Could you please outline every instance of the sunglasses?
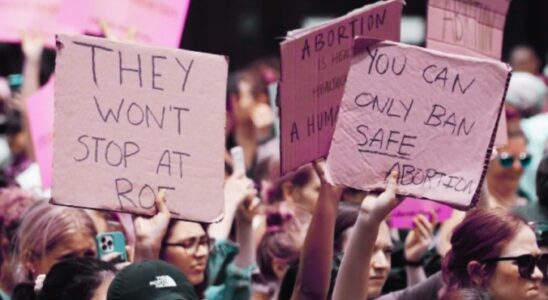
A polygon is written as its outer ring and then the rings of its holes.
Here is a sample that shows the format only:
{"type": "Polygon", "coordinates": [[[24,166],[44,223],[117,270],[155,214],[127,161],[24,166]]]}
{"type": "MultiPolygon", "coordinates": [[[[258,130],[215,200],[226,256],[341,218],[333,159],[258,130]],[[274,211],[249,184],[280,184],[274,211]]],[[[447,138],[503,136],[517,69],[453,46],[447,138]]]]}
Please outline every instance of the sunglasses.
{"type": "Polygon", "coordinates": [[[544,278],[547,278],[548,268],[548,254],[542,254],[537,256],[529,254],[513,257],[501,257],[488,259],[483,261],[485,263],[495,262],[502,261],[513,261],[517,264],[520,277],[526,279],[531,279],[533,273],[536,265],[540,270],[544,278]]]}
{"type": "Polygon", "coordinates": [[[530,154],[525,152],[521,153],[517,158],[513,156],[507,152],[501,152],[499,156],[499,161],[503,168],[511,168],[513,164],[515,159],[519,159],[520,163],[523,168],[527,167],[530,164],[531,160],[531,156],[530,154]]]}

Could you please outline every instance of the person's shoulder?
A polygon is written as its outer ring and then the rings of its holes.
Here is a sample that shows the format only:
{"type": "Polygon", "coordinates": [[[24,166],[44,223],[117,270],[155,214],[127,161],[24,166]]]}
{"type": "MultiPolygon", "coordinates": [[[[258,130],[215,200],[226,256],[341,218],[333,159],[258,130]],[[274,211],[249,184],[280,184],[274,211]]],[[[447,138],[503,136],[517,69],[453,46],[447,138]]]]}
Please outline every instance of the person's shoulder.
{"type": "Polygon", "coordinates": [[[441,272],[437,272],[425,280],[417,284],[402,290],[394,292],[384,295],[376,300],[414,300],[418,299],[425,300],[434,300],[438,299],[439,292],[443,286],[443,282],[441,272]]]}

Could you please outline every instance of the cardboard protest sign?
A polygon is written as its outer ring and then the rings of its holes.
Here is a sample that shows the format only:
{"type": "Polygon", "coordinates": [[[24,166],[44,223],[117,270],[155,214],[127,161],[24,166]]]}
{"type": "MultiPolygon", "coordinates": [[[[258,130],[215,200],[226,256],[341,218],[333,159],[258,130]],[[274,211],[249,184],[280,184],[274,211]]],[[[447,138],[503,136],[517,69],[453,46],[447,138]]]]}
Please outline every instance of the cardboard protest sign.
{"type": "Polygon", "coordinates": [[[475,195],[479,193],[493,146],[495,128],[502,106],[510,73],[509,67],[501,62],[447,54],[439,52],[392,42],[358,38],[355,42],[354,56],[347,80],[338,120],[327,163],[333,178],[336,183],[363,190],[385,189],[385,180],[392,170],[399,170],[398,194],[440,201],[461,208],[471,206],[475,195]]]}
{"type": "Polygon", "coordinates": [[[436,222],[442,222],[450,218],[453,210],[448,206],[432,201],[423,201],[419,199],[408,197],[401,202],[391,213],[388,220],[389,225],[391,228],[406,229],[414,228],[413,218],[420,214],[427,216],[432,223],[433,218],[432,214],[435,214],[436,222]]]}
{"type": "Polygon", "coordinates": [[[38,92],[30,97],[26,102],[31,135],[36,160],[40,168],[40,172],[43,188],[47,188],[51,187],[52,177],[53,145],[53,130],[54,108],[54,78],[52,77],[38,92]]]}
{"type": "MultiPolygon", "coordinates": [[[[63,0],[0,0],[0,40],[6,42],[20,42],[23,34],[28,33],[42,36],[46,47],[54,47],[55,43],[55,34],[64,31],[66,32],[68,28],[64,28],[59,18],[59,12],[64,2],[63,0]]],[[[76,11],[72,13],[77,16],[80,12],[76,11]]]]}
{"type": "Polygon", "coordinates": [[[115,1],[107,0],[91,0],[90,23],[86,29],[91,32],[100,33],[100,22],[106,22],[116,37],[126,37],[130,31],[134,31],[137,42],[146,44],[178,48],[179,46],[186,18],[190,3],[190,0],[177,1],[169,0],[157,0],[153,1],[143,0],[138,1],[132,0],[119,0],[115,1]]]}
{"type": "Polygon", "coordinates": [[[281,172],[284,174],[314,160],[327,155],[331,141],[348,71],[351,63],[353,38],[358,35],[398,41],[400,32],[400,22],[402,10],[402,1],[392,0],[365,6],[333,21],[311,28],[290,32],[281,46],[280,116],[281,120],[281,172]]]}
{"type": "Polygon", "coordinates": [[[55,106],[55,124],[52,202],[56,204],[120,211],[139,214],[155,214],[154,197],[160,191],[165,189],[167,204],[175,218],[210,222],[220,217],[223,209],[225,103],[228,63],[226,57],[196,52],[125,44],[90,37],[62,35],[58,37],[58,49],[56,65],[55,106]]]}
{"type": "Polygon", "coordinates": [[[506,16],[509,6],[511,0],[429,0],[428,8],[427,41],[427,47],[433,49],[444,51],[450,53],[468,55],[478,57],[490,58],[500,60],[502,51],[503,34],[506,16]]]}
{"type": "MultiPolygon", "coordinates": [[[[497,60],[501,59],[503,36],[506,16],[511,0],[430,0],[428,5],[427,26],[427,47],[449,53],[468,55],[476,57],[491,58],[497,60]]],[[[507,143],[506,124],[506,116],[502,112],[497,132],[496,145],[500,146],[507,143]]]]}

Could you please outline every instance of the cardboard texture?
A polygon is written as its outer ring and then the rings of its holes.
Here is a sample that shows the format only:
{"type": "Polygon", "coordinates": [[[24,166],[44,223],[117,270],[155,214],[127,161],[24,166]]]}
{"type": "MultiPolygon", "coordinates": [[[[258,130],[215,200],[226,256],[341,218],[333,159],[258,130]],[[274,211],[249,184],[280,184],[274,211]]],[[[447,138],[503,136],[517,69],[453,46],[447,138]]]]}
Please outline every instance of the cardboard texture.
{"type": "Polygon", "coordinates": [[[280,85],[281,153],[281,173],[284,174],[312,161],[326,156],[330,145],[347,75],[351,62],[353,37],[357,35],[399,41],[400,33],[400,22],[403,5],[401,1],[392,0],[368,5],[327,23],[310,28],[291,31],[281,45],[281,64],[282,68],[280,85]]]}
{"type": "Polygon", "coordinates": [[[39,91],[30,97],[26,102],[27,106],[27,110],[30,128],[35,157],[40,168],[40,172],[43,188],[50,188],[52,181],[53,142],[54,102],[54,78],[52,77],[39,91]]]}
{"type": "MultiPolygon", "coordinates": [[[[466,55],[483,58],[489,58],[497,60],[501,60],[503,36],[505,21],[510,2],[510,0],[476,0],[472,1],[454,0],[430,0],[428,4],[427,20],[427,48],[438,50],[450,53],[466,55]]],[[[497,131],[496,145],[501,146],[507,143],[506,122],[506,115],[502,112],[497,131]]]]}
{"type": "Polygon", "coordinates": [[[410,229],[414,228],[413,218],[419,214],[425,215],[432,223],[432,214],[435,214],[436,220],[439,224],[440,223],[450,218],[452,213],[452,208],[448,206],[432,201],[424,201],[419,199],[408,197],[392,211],[389,217],[388,221],[390,228],[406,229],[410,229]]]}
{"type": "Polygon", "coordinates": [[[174,218],[210,222],[220,217],[223,210],[225,98],[228,67],[227,59],[222,56],[189,51],[125,44],[89,37],[60,35],[58,39],[58,48],[56,66],[54,152],[52,202],[57,204],[151,215],[155,214],[154,197],[161,190],[165,190],[168,206],[174,218]]]}
{"type": "Polygon", "coordinates": [[[502,106],[510,73],[509,66],[500,62],[448,54],[393,42],[357,38],[354,47],[355,53],[346,84],[338,121],[327,162],[328,167],[335,183],[363,190],[380,190],[386,187],[385,179],[393,169],[399,170],[398,194],[440,201],[455,207],[464,208],[471,206],[479,193],[493,145],[495,128],[502,106]]]}

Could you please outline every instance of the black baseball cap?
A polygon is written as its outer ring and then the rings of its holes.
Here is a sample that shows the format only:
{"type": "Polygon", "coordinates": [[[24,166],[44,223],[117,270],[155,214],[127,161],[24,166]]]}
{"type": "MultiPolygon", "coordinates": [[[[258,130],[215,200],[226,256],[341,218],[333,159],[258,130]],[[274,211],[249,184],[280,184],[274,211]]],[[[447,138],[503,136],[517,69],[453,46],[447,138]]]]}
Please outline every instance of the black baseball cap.
{"type": "Polygon", "coordinates": [[[199,300],[195,292],[193,287],[186,278],[184,274],[175,267],[163,261],[157,260],[152,260],[130,265],[117,274],[108,289],[107,300],[199,300]]]}

